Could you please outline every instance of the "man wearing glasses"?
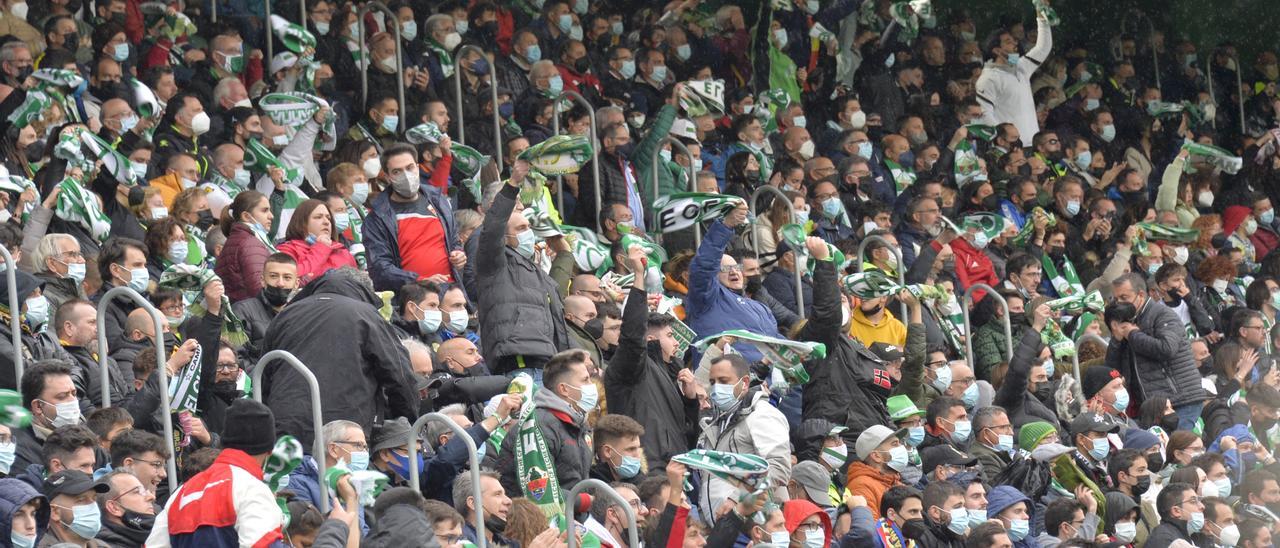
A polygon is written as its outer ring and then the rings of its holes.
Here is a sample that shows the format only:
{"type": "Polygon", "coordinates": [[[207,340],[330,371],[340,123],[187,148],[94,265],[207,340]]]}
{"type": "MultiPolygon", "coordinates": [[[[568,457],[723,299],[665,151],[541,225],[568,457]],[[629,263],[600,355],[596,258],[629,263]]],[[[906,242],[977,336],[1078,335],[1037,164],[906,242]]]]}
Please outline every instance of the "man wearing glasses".
{"type": "Polygon", "coordinates": [[[87,298],[82,285],[86,275],[86,262],[78,242],[75,238],[63,233],[56,233],[43,236],[33,255],[32,259],[35,264],[35,277],[44,284],[42,289],[44,297],[48,300],[50,309],[55,311],[64,301],[87,298]]]}
{"type": "Polygon", "coordinates": [[[167,477],[166,462],[169,456],[169,450],[161,436],[141,430],[131,429],[118,434],[113,440],[111,447],[111,463],[113,469],[126,472],[137,479],[147,490],[153,493],[159,489],[161,484],[167,477]]]}
{"type": "MultiPolygon", "coordinates": [[[[324,425],[322,431],[326,447],[324,458],[326,469],[340,465],[354,472],[368,469],[369,464],[369,448],[364,431],[358,423],[346,420],[334,420],[324,425]]],[[[300,465],[288,477],[288,490],[295,492],[299,500],[304,500],[317,507],[321,507],[319,482],[320,472],[314,456],[306,456],[300,465]]],[[[368,531],[363,505],[357,513],[362,532],[367,535],[368,531]]],[[[336,493],[330,490],[329,495],[331,508],[340,503],[336,493]]]]}
{"type": "Polygon", "coordinates": [[[1161,518],[1161,524],[1153,529],[1144,546],[1151,548],[1165,548],[1178,541],[1185,543],[1192,543],[1191,536],[1201,531],[1205,524],[1204,505],[1190,484],[1177,482],[1165,486],[1157,497],[1157,511],[1161,518]]]}
{"type": "Polygon", "coordinates": [[[96,538],[113,546],[140,546],[145,543],[155,519],[155,494],[130,473],[122,471],[115,471],[102,478],[101,483],[108,485],[111,490],[97,495],[98,504],[101,510],[101,520],[102,528],[96,538]]]}

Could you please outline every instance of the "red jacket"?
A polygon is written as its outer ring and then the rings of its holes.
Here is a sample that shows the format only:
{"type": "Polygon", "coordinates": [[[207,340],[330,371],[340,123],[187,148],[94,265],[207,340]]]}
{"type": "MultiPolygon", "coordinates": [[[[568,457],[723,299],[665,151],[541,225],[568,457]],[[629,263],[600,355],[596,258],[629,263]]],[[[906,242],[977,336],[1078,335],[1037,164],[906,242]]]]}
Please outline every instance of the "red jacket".
{"type": "Polygon", "coordinates": [[[236,221],[216,263],[215,272],[223,281],[229,299],[234,302],[255,297],[262,289],[262,273],[266,260],[272,252],[254,235],[249,227],[243,223],[236,221]]]}
{"type": "Polygon", "coordinates": [[[357,264],[353,256],[341,243],[333,242],[327,246],[316,244],[308,244],[305,240],[287,240],[278,246],[278,250],[291,256],[297,261],[299,281],[301,286],[317,278],[332,269],[348,266],[356,268],[357,264]]]}
{"type": "Polygon", "coordinates": [[[1280,244],[1280,236],[1268,228],[1261,227],[1250,236],[1250,241],[1255,248],[1255,262],[1261,262],[1263,258],[1280,244]]]}
{"type": "MultiPolygon", "coordinates": [[[[961,294],[970,287],[975,284],[983,283],[996,288],[999,283],[999,279],[995,272],[993,264],[983,251],[975,248],[964,237],[957,237],[949,243],[955,256],[955,273],[959,282],[957,289],[957,294],[961,294]]],[[[981,291],[974,294],[974,302],[980,301],[986,293],[981,291]]],[[[929,244],[936,250],[941,250],[941,245],[935,240],[929,244]]]]}
{"type": "Polygon", "coordinates": [[[156,516],[155,523],[145,545],[150,548],[160,548],[192,546],[212,547],[235,546],[251,546],[255,548],[281,545],[284,517],[270,490],[264,482],[262,469],[252,457],[238,449],[224,449],[209,468],[191,478],[172,495],[163,511],[156,516]]]}

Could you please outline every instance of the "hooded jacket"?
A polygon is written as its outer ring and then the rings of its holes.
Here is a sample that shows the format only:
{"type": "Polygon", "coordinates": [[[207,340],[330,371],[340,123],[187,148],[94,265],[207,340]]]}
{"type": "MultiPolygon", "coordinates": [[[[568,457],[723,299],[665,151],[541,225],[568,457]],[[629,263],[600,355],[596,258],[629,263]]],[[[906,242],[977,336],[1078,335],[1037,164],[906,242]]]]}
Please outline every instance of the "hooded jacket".
{"type": "Polygon", "coordinates": [[[647,296],[645,289],[632,288],[626,302],[618,347],[603,375],[606,399],[610,412],[632,417],[644,427],[641,443],[649,462],[666,462],[674,455],[687,452],[689,433],[695,431],[699,400],[684,398],[675,379],[682,367],[681,363],[667,364],[662,362],[660,350],[652,348],[645,341],[648,317],[647,296]]]}
{"type": "Polygon", "coordinates": [[[410,504],[399,504],[390,507],[378,518],[377,525],[361,545],[376,548],[436,548],[440,546],[434,535],[434,528],[421,510],[410,504]]]}
{"type": "Polygon", "coordinates": [[[485,215],[480,233],[472,236],[481,238],[475,264],[482,352],[487,362],[495,366],[494,373],[503,374],[508,373],[496,368],[503,358],[525,356],[548,358],[559,352],[570,348],[568,329],[565,323],[562,292],[553,279],[536,265],[506,244],[506,226],[518,197],[519,189],[506,184],[496,196],[485,215]]]}
{"type": "Polygon", "coordinates": [[[40,501],[36,514],[36,544],[39,544],[49,525],[51,510],[44,496],[22,480],[11,478],[0,479],[0,525],[0,536],[7,545],[11,537],[13,520],[15,514],[21,507],[34,500],[40,501]]]}
{"type": "MultiPolygon", "coordinates": [[[[885,402],[893,387],[885,364],[863,344],[847,335],[842,328],[842,314],[836,270],[837,266],[833,261],[818,261],[813,274],[814,285],[813,315],[800,330],[797,340],[818,342],[824,344],[827,350],[826,358],[808,361],[805,365],[811,377],[810,382],[806,384],[803,402],[803,417],[807,419],[820,418],[848,428],[848,432],[856,439],[856,435],[871,425],[890,423],[885,402]]],[[[916,337],[908,337],[910,348],[914,342],[918,347],[919,353],[908,352],[906,362],[923,362],[923,329],[915,329],[916,337]]],[[[911,367],[904,363],[904,370],[911,367]]]]}
{"type": "MultiPolygon", "coordinates": [[[[753,388],[742,399],[732,411],[704,419],[698,447],[730,452],[752,454],[765,458],[769,466],[768,485],[785,486],[791,475],[791,454],[788,422],[778,409],[771,405],[763,392],[753,388]]],[[[721,503],[736,492],[738,488],[705,472],[700,474],[701,482],[698,495],[702,508],[718,508],[721,503]]]]}
{"type": "MultiPolygon", "coordinates": [[[[270,325],[263,343],[263,350],[288,350],[304,364],[318,379],[324,422],[343,418],[357,422],[367,431],[372,429],[375,416],[417,418],[418,399],[407,353],[394,335],[394,329],[377,313],[382,301],[350,271],[344,269],[330,272],[306,286],[270,325]]],[[[264,401],[273,411],[278,432],[294,434],[307,447],[313,436],[308,384],[295,369],[283,363],[273,363],[266,366],[260,387],[264,401]]]]}
{"type": "Polygon", "coordinates": [[[815,514],[820,516],[824,535],[824,548],[830,548],[832,541],[832,525],[829,516],[819,507],[810,501],[797,499],[785,502],[782,507],[786,529],[792,535],[806,519],[815,514]]]}
{"type": "Polygon", "coordinates": [[[879,511],[882,495],[891,487],[900,483],[901,474],[894,472],[882,472],[861,461],[850,463],[847,473],[847,486],[850,494],[864,496],[874,519],[880,519],[879,511]]]}
{"type": "MultiPolygon", "coordinates": [[[[561,488],[567,491],[580,481],[589,478],[593,456],[590,441],[590,428],[586,421],[586,415],[573,408],[570,403],[559,397],[549,388],[535,392],[533,403],[535,407],[534,414],[556,469],[556,476],[561,488]]],[[[516,493],[522,492],[517,475],[514,443],[517,436],[508,435],[504,440],[497,467],[502,472],[501,482],[507,492],[516,493]]]]}
{"type": "MultiPolygon", "coordinates": [[[[1035,522],[1035,507],[1030,498],[1015,488],[1007,485],[1001,485],[993,488],[988,495],[987,513],[990,518],[995,518],[1006,509],[1019,502],[1025,502],[1030,522],[1035,522]]],[[[1013,547],[1018,548],[1039,548],[1039,544],[1028,532],[1028,536],[1020,540],[1013,541],[1013,547]]]]}

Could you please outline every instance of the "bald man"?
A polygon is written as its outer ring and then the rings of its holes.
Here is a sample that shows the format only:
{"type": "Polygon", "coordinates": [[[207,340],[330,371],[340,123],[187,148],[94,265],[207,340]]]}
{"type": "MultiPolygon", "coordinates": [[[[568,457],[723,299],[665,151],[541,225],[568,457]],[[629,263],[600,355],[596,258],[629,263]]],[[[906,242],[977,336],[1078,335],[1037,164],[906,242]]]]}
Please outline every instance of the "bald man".
{"type": "Polygon", "coordinates": [[[598,365],[603,364],[599,349],[591,335],[585,329],[586,324],[597,317],[596,303],[584,295],[571,295],[564,300],[565,318],[573,344],[591,354],[594,363],[598,365]]]}
{"type": "Polygon", "coordinates": [[[606,301],[606,296],[600,286],[600,279],[596,276],[592,274],[578,274],[572,280],[570,290],[571,295],[578,295],[586,297],[595,303],[602,303],[606,301]]]}
{"type": "Polygon", "coordinates": [[[224,143],[213,150],[213,162],[208,173],[209,177],[207,181],[201,184],[200,188],[205,190],[210,209],[215,218],[221,218],[222,212],[231,202],[234,196],[244,189],[251,188],[251,176],[244,164],[244,149],[239,145],[232,143],[224,143]]]}
{"type": "Polygon", "coordinates": [[[783,134],[783,145],[785,153],[798,164],[802,165],[814,155],[814,147],[807,129],[794,126],[787,129],[783,134]]]}
{"type": "Polygon", "coordinates": [[[437,350],[437,362],[446,367],[450,374],[462,376],[477,374],[485,375],[488,371],[483,369],[483,359],[477,347],[469,339],[458,337],[441,342],[437,350]],[[482,369],[474,370],[479,365],[482,369]]]}
{"type": "Polygon", "coordinates": [[[435,408],[439,409],[447,405],[458,403],[469,405],[482,405],[494,396],[505,393],[511,379],[502,375],[491,375],[484,363],[479,351],[469,339],[459,337],[443,341],[437,349],[436,362],[441,366],[431,376],[430,399],[435,408]]]}
{"type": "MultiPolygon", "coordinates": [[[[132,379],[133,365],[137,355],[143,348],[154,347],[155,326],[152,317],[145,309],[137,308],[128,315],[124,327],[124,336],[121,343],[111,347],[109,356],[118,363],[122,372],[132,379]]],[[[176,341],[170,333],[170,329],[167,322],[162,322],[162,333],[166,346],[166,354],[176,345],[176,341]]]]}

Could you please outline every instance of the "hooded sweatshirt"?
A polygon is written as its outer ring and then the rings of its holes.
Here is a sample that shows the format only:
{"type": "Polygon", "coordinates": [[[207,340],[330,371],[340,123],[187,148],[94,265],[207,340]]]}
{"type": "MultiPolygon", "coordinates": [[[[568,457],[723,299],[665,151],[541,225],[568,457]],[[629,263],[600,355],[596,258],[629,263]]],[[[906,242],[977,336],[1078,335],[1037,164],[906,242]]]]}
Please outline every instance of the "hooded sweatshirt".
{"type": "MultiPolygon", "coordinates": [[[[1012,486],[1002,485],[994,488],[988,495],[987,515],[991,518],[997,518],[1001,512],[1019,502],[1026,503],[1029,522],[1035,522],[1034,507],[1030,498],[1012,486]]],[[[1040,548],[1039,542],[1028,533],[1028,537],[1013,542],[1014,548],[1040,548]]]]}
{"type": "Polygon", "coordinates": [[[16,513],[21,507],[34,500],[39,500],[40,504],[36,514],[37,525],[36,538],[36,545],[40,544],[41,537],[48,528],[50,519],[50,508],[44,496],[22,480],[11,478],[0,479],[0,520],[0,537],[7,546],[11,537],[13,519],[16,513]]]}
{"type": "Polygon", "coordinates": [[[810,501],[797,499],[787,501],[783,506],[783,511],[787,532],[793,534],[800,525],[812,515],[817,514],[821,520],[824,536],[824,548],[830,548],[831,544],[832,526],[830,519],[822,509],[810,501]]]}

